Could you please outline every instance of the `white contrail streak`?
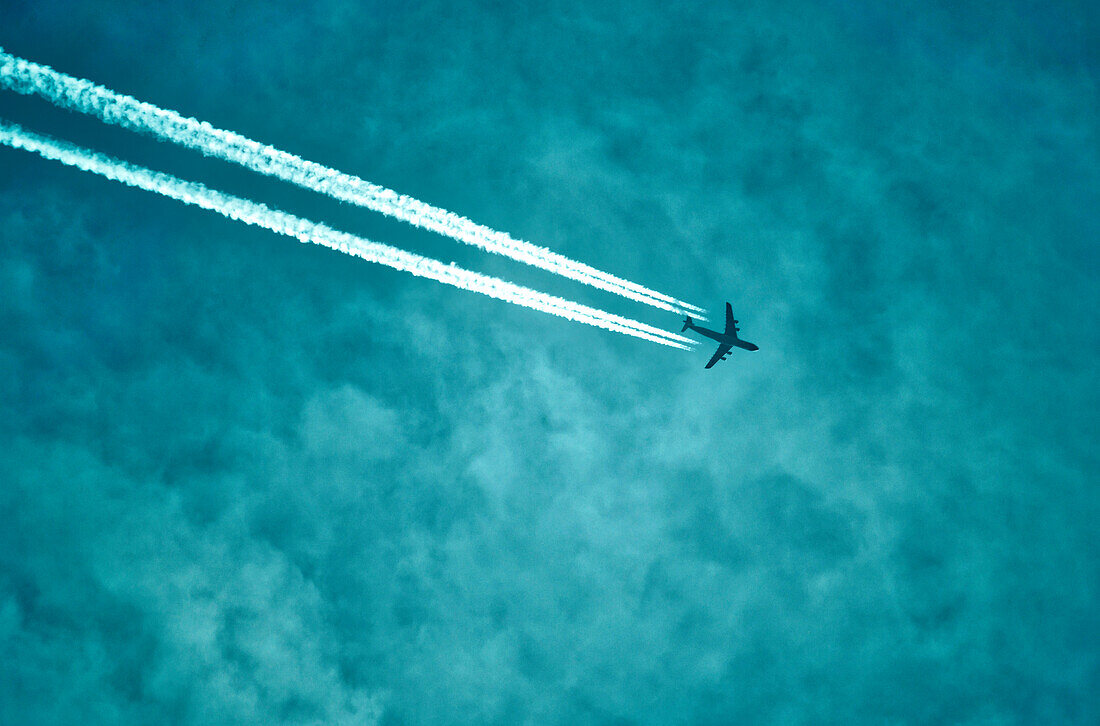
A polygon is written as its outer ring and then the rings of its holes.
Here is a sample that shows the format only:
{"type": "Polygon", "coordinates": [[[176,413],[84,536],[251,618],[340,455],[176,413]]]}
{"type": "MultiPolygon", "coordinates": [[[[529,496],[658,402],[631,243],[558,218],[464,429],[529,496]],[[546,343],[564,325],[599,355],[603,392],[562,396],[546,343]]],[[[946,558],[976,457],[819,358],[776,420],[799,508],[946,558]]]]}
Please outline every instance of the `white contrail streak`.
{"type": "Polygon", "coordinates": [[[690,339],[603,311],[529,289],[498,279],[350,234],[247,200],[209,189],[203,185],[127,163],[102,154],[26,131],[17,125],[0,122],[0,144],[37,153],[42,156],[135,187],[158,193],[177,200],[217,212],[231,219],[258,226],[306,242],[316,243],[366,260],[543,312],[674,347],[690,350],[690,339]]]}
{"type": "Polygon", "coordinates": [[[94,116],[105,122],[152,135],[326,195],[336,199],[364,207],[468,244],[661,309],[703,317],[704,310],[545,249],[476,223],[461,216],[338,171],[171,111],[148,104],[98,85],[7,54],[0,47],[0,85],[26,95],[36,94],[58,106],[94,116]]]}

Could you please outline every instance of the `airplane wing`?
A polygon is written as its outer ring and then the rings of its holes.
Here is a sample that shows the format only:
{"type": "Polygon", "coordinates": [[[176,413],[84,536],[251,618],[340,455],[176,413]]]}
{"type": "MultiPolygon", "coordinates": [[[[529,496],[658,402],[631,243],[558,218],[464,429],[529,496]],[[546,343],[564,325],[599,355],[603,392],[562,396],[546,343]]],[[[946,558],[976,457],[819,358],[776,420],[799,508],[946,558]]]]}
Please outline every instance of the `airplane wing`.
{"type": "Polygon", "coordinates": [[[730,351],[732,347],[731,345],[720,345],[718,349],[714,355],[706,365],[705,368],[708,369],[712,367],[716,362],[723,359],[730,351]]]}
{"type": "Polygon", "coordinates": [[[738,321],[734,318],[731,305],[728,301],[726,304],[726,322],[725,333],[726,335],[735,334],[740,330],[737,326],[738,321]]]}

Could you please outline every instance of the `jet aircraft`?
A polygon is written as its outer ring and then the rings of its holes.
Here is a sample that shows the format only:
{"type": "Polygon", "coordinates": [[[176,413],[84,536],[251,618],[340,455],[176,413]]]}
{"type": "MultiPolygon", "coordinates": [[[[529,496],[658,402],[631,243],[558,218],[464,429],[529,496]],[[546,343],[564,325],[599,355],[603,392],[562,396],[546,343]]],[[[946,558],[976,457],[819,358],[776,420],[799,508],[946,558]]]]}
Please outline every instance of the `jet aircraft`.
{"type": "Polygon", "coordinates": [[[737,334],[739,330],[737,325],[738,321],[733,317],[731,304],[726,302],[726,320],[725,331],[721,333],[701,327],[695,325],[691,317],[686,317],[681,332],[691,329],[705,336],[718,341],[719,346],[717,351],[705,366],[706,370],[710,368],[717,362],[726,358],[734,346],[750,351],[757,351],[759,347],[754,344],[740,339],[737,334]]]}

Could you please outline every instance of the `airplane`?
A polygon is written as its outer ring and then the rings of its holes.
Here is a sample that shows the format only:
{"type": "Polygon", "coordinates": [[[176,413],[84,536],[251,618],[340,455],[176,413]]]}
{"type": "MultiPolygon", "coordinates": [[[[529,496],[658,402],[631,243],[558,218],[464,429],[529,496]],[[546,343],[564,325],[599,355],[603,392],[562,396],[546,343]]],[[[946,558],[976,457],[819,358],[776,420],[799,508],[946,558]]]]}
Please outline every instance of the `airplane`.
{"type": "Polygon", "coordinates": [[[710,368],[717,362],[726,358],[734,346],[750,351],[755,351],[759,349],[757,345],[740,339],[737,334],[738,330],[737,321],[733,316],[731,304],[726,302],[726,325],[723,333],[696,326],[691,317],[686,317],[681,332],[691,329],[703,335],[719,342],[718,350],[706,365],[706,369],[710,368]]]}

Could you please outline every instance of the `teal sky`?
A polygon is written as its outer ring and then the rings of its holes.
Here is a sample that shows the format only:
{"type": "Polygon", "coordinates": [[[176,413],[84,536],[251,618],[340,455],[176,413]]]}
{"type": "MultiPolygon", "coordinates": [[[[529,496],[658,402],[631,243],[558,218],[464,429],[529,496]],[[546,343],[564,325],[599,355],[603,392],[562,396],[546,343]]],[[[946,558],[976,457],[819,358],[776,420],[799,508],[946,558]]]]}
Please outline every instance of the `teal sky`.
{"type": "MultiPolygon", "coordinates": [[[[1091,724],[1100,722],[1100,460],[1100,14],[1090,2],[923,3],[900,9],[873,2],[300,3],[279,1],[212,4],[0,0],[0,44],[5,50],[376,182],[716,312],[732,301],[746,338],[760,345],[704,372],[710,342],[690,354],[579,325],[275,236],[10,149],[0,148],[0,719],[2,724],[1091,724]]],[[[35,100],[0,91],[0,118],[418,252],[679,331],[680,319],[35,100]]]]}

